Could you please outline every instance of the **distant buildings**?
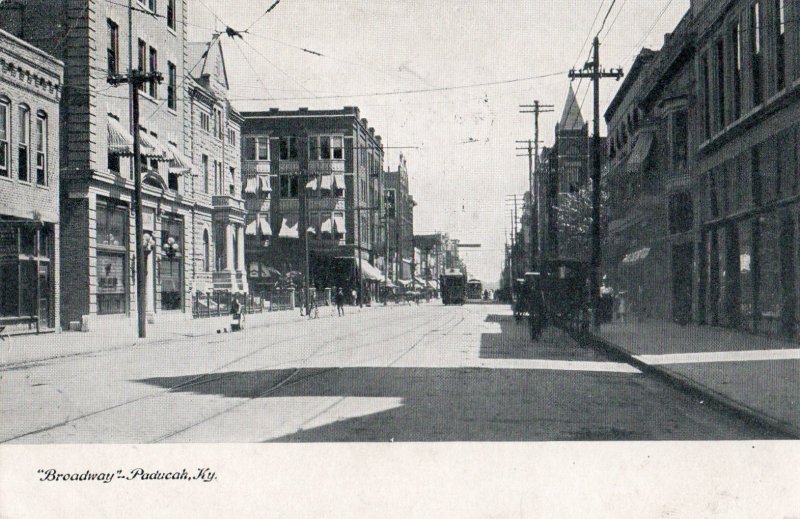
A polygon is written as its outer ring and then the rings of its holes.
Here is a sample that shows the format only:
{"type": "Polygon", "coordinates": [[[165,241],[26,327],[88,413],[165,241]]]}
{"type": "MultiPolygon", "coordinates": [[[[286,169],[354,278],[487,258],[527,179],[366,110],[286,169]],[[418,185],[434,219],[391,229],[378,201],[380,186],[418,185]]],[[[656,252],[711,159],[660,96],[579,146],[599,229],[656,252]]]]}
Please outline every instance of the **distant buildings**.
{"type": "Polygon", "coordinates": [[[60,246],[59,203],[59,104],[63,91],[63,64],[51,56],[0,29],[0,325],[5,331],[58,330],[61,293],[59,279],[60,246]]]}
{"type": "Polygon", "coordinates": [[[394,281],[402,280],[410,282],[412,277],[412,270],[414,261],[413,224],[413,209],[416,204],[409,192],[409,185],[406,158],[400,154],[397,170],[386,170],[384,177],[384,191],[389,191],[388,195],[391,201],[387,206],[388,215],[387,230],[389,271],[394,281]]]}

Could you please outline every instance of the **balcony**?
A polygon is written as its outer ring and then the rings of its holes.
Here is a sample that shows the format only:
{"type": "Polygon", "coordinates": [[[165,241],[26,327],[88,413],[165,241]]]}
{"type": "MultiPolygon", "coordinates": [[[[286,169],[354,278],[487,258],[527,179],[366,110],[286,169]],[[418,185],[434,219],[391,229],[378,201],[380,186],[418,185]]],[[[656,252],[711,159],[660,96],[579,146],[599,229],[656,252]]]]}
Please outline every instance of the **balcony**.
{"type": "Polygon", "coordinates": [[[268,174],[271,173],[271,166],[269,161],[258,161],[242,160],[242,166],[244,174],[247,175],[268,174]]]}

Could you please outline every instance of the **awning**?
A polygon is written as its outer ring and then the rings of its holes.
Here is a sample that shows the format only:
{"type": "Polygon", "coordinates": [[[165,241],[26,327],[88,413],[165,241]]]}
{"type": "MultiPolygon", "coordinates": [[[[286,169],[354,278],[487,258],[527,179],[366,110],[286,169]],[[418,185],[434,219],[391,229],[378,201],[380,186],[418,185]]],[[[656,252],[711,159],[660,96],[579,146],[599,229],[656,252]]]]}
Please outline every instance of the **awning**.
{"type": "Polygon", "coordinates": [[[246,226],[245,233],[246,235],[251,236],[255,236],[257,235],[257,231],[258,221],[254,220],[246,226]]]}
{"type": "Polygon", "coordinates": [[[172,159],[171,155],[165,147],[160,142],[157,138],[147,133],[144,130],[140,130],[140,153],[146,157],[162,161],[169,161],[172,159]]]}
{"type": "Polygon", "coordinates": [[[272,236],[272,230],[270,225],[266,218],[262,216],[262,217],[259,218],[259,223],[262,235],[263,236],[272,236]]]}
{"type": "Polygon", "coordinates": [[[326,233],[331,234],[332,232],[332,220],[329,218],[322,222],[320,227],[321,233],[326,233]]]}
{"type": "Polygon", "coordinates": [[[313,179],[308,181],[306,185],[306,189],[315,190],[319,189],[318,188],[318,180],[317,178],[313,178],[313,179]]]}
{"type": "Polygon", "coordinates": [[[332,190],[333,184],[333,175],[324,175],[320,178],[320,182],[319,189],[322,190],[328,190],[328,191],[332,190]]]}
{"type": "Polygon", "coordinates": [[[271,236],[272,232],[269,223],[264,216],[260,216],[259,218],[254,220],[248,224],[245,231],[246,235],[253,236],[257,236],[257,229],[261,228],[260,229],[262,236],[271,236]]]}
{"type": "Polygon", "coordinates": [[[637,173],[641,171],[649,155],[653,144],[654,132],[641,132],[629,157],[624,170],[629,173],[637,173]]]}
{"type": "Polygon", "coordinates": [[[337,189],[344,190],[345,188],[345,175],[343,174],[335,174],[334,177],[334,182],[336,186],[337,189]]]}
{"type": "Polygon", "coordinates": [[[266,193],[267,192],[272,192],[270,176],[267,174],[262,174],[258,176],[260,188],[262,192],[266,193]]]}
{"type": "Polygon", "coordinates": [[[363,275],[365,279],[376,281],[382,281],[386,278],[382,272],[367,261],[363,260],[360,261],[356,258],[356,265],[359,266],[360,264],[363,269],[363,275]]]}
{"type": "Polygon", "coordinates": [[[649,254],[651,248],[646,247],[635,251],[628,254],[623,258],[622,263],[631,264],[637,262],[646,258],[649,254]]]}
{"type": "Polygon", "coordinates": [[[385,284],[387,288],[397,288],[397,285],[394,284],[391,279],[384,279],[385,284]]]}
{"type": "Polygon", "coordinates": [[[406,287],[410,285],[411,285],[412,281],[411,280],[407,280],[399,279],[398,282],[401,286],[406,287]]]}
{"type": "Polygon", "coordinates": [[[290,226],[286,218],[283,218],[281,228],[278,236],[282,238],[289,238],[298,239],[299,237],[298,228],[298,224],[296,221],[293,226],[290,226]]]}
{"type": "Polygon", "coordinates": [[[183,173],[191,171],[193,167],[192,161],[182,153],[180,151],[176,146],[168,142],[167,145],[167,149],[171,158],[169,168],[170,173],[183,173]]]}
{"type": "Polygon", "coordinates": [[[245,193],[254,194],[257,192],[258,188],[259,180],[258,182],[258,177],[247,177],[245,180],[245,186],[244,191],[245,193]]]}
{"type": "Polygon", "coordinates": [[[313,226],[309,226],[306,231],[309,235],[310,234],[316,235],[316,230],[313,226]]]}
{"type": "Polygon", "coordinates": [[[108,120],[107,130],[108,134],[108,150],[110,154],[129,156],[132,155],[133,145],[133,138],[129,131],[116,119],[109,117],[108,120]]]}
{"type": "Polygon", "coordinates": [[[344,216],[334,216],[333,220],[336,232],[336,233],[344,235],[346,232],[344,216]]]}

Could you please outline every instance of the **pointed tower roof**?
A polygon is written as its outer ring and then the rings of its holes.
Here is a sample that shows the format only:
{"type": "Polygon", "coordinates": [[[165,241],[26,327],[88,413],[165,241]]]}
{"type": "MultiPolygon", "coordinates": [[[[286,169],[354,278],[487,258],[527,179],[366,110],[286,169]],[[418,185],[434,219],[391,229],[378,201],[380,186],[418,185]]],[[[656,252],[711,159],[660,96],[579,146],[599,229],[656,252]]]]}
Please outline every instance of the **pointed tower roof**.
{"type": "Polygon", "coordinates": [[[559,125],[559,130],[581,130],[585,124],[572,85],[570,85],[568,94],[559,125]]]}

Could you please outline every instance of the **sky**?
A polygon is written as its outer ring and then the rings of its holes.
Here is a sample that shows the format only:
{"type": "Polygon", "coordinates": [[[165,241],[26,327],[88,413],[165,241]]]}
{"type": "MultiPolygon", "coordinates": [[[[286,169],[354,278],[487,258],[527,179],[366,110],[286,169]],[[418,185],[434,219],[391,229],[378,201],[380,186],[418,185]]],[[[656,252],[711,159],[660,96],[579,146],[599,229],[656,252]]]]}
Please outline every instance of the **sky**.
{"type": "MultiPolygon", "coordinates": [[[[550,146],[570,85],[567,71],[588,61],[592,39],[607,18],[601,34],[601,67],[628,69],[642,46],[657,50],[689,7],[689,0],[438,0],[434,2],[398,0],[281,0],[267,13],[276,0],[189,0],[189,34],[192,41],[208,41],[214,30],[247,30],[242,39],[221,37],[230,86],[229,96],[236,109],[332,109],[357,105],[387,146],[385,166],[396,169],[401,152],[407,159],[411,194],[418,203],[414,216],[415,234],[442,231],[464,243],[481,243],[480,249],[461,249],[471,277],[493,282],[499,280],[507,237],[513,225],[513,195],[520,197],[528,187],[528,161],[514,141],[533,139],[533,115],[520,113],[519,105],[539,102],[555,106],[554,112],[540,115],[540,140],[550,146]]],[[[592,99],[588,80],[574,85],[585,120],[591,121],[592,99]]],[[[601,115],[621,83],[609,79],[601,81],[601,115]]]]}

